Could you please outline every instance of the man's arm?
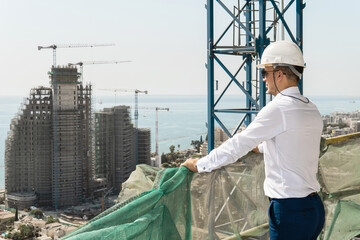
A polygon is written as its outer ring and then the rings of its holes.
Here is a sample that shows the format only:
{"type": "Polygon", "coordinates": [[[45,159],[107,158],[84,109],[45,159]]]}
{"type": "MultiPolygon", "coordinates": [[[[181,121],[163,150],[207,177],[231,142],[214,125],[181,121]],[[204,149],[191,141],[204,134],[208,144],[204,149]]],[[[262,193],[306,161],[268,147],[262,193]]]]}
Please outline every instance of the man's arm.
{"type": "Polygon", "coordinates": [[[233,163],[253,149],[262,142],[272,138],[285,130],[282,114],[277,106],[272,103],[272,106],[267,106],[261,110],[253,122],[243,131],[235,135],[226,141],[220,146],[211,151],[208,155],[196,161],[192,160],[186,161],[182,166],[189,166],[189,170],[195,170],[198,172],[210,172],[223,166],[233,163]]]}

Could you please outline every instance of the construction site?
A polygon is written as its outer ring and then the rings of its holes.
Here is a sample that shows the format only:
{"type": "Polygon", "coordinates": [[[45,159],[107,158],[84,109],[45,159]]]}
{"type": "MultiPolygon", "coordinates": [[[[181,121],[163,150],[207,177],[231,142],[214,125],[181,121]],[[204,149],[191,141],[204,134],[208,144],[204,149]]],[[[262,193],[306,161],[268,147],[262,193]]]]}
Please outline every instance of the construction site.
{"type": "Polygon", "coordinates": [[[109,191],[113,193],[119,193],[121,185],[135,168],[136,162],[150,164],[150,129],[138,129],[138,144],[135,143],[136,130],[131,122],[129,107],[125,106],[119,106],[97,112],[93,123],[92,88],[90,84],[84,86],[79,79],[81,75],[76,67],[72,66],[62,67],[52,68],[49,74],[51,81],[51,87],[42,87],[31,89],[30,95],[22,105],[18,113],[11,123],[6,145],[5,157],[6,187],[6,203],[8,207],[22,209],[26,209],[32,206],[52,207],[58,209],[81,204],[85,199],[93,197],[99,191],[109,191]],[[134,157],[138,147],[138,160],[134,157]]]}
{"type": "MultiPolygon", "coordinates": [[[[323,214],[321,230],[305,239],[332,240],[360,240],[360,180],[359,161],[360,151],[359,112],[324,117],[310,100],[303,96],[303,71],[306,66],[303,56],[304,36],[304,13],[306,5],[303,0],[238,0],[234,2],[207,0],[205,5],[207,25],[206,44],[206,88],[207,112],[205,125],[207,129],[206,141],[197,149],[186,149],[182,155],[178,155],[173,144],[170,156],[182,156],[174,160],[178,165],[191,160],[193,165],[162,167],[158,147],[158,120],[157,111],[170,109],[156,107],[156,146],[155,159],[151,159],[151,129],[138,127],[138,93],[148,93],[135,89],[134,120],[133,125],[130,106],[118,105],[94,111],[92,97],[92,85],[82,85],[82,63],[56,68],[56,44],[45,48],[53,49],[54,63],[50,72],[51,86],[34,88],[11,123],[6,145],[5,160],[6,185],[5,200],[7,207],[24,209],[33,206],[51,206],[54,211],[67,209],[61,213],[80,212],[76,218],[80,227],[63,230],[61,237],[66,240],[101,239],[160,239],[183,240],[197,239],[224,240],[244,239],[257,240],[277,239],[273,234],[283,229],[273,229],[276,224],[280,225],[280,218],[274,223],[274,202],[303,199],[320,199],[323,214]],[[280,51],[265,59],[266,48],[280,42],[295,46],[297,53],[289,56],[280,51]],[[268,115],[262,108],[281,104],[298,104],[301,111],[285,114],[275,111],[268,115]],[[283,84],[281,90],[296,89],[297,97],[281,93],[276,83],[280,79],[290,81],[290,74],[297,76],[291,86],[283,84]],[[233,102],[231,107],[223,107],[222,103],[228,94],[234,94],[234,89],[244,98],[243,102],[233,102]],[[106,207],[106,198],[112,192],[117,199],[106,207]],[[291,64],[285,61],[286,57],[295,63],[296,54],[302,57],[302,63],[291,64]],[[77,206],[91,199],[94,209],[77,206]],[[259,135],[277,128],[281,129],[260,139],[259,135]],[[279,136],[288,133],[297,133],[290,137],[279,140],[279,136]],[[229,115],[238,121],[235,125],[228,124],[229,115]],[[292,196],[292,188],[301,189],[300,194],[292,196]],[[350,124],[349,129],[339,128],[347,120],[350,124]],[[195,164],[206,160],[206,167],[200,168],[195,164]],[[283,97],[284,102],[271,102],[278,96],[283,97]],[[306,135],[314,144],[301,138],[300,134],[306,135]],[[313,124],[317,126],[316,131],[307,131],[313,124]],[[271,75],[276,88],[272,90],[270,81],[271,75]],[[325,124],[329,120],[338,124],[333,126],[325,124]],[[297,172],[299,164],[305,165],[309,165],[297,172]],[[286,124],[293,125],[291,129],[284,130],[286,124]],[[226,24],[216,22],[225,17],[226,24]],[[313,115],[309,115],[308,106],[312,107],[313,115]],[[224,148],[218,151],[212,150],[227,144],[224,148]],[[295,121],[284,122],[286,117],[295,121]],[[309,177],[316,187],[308,183],[309,177]],[[307,125],[301,125],[305,120],[309,120],[307,125]],[[300,181],[293,181],[295,177],[299,177],[300,181]],[[80,65],[80,71],[73,65],[80,65]],[[291,155],[285,150],[292,149],[291,155]],[[306,155],[308,150],[312,155],[306,155]]],[[[312,221],[307,212],[314,209],[297,208],[294,203],[288,213],[278,207],[279,215],[295,214],[301,221],[290,219],[293,239],[306,240],[298,237],[309,229],[296,229],[298,225],[312,221]]],[[[68,221],[76,222],[71,216],[68,221]]]]}
{"type": "Polygon", "coordinates": [[[83,198],[91,194],[90,182],[92,178],[93,170],[90,127],[91,123],[91,85],[84,86],[78,81],[79,75],[77,69],[73,67],[53,67],[49,73],[51,80],[51,88],[42,87],[31,89],[29,97],[22,106],[16,118],[12,121],[6,145],[5,159],[6,171],[6,200],[9,207],[16,207],[22,209],[35,205],[42,206],[52,206],[56,208],[79,204],[83,198]]]}
{"type": "MultiPolygon", "coordinates": [[[[185,167],[165,169],[139,165],[126,182],[120,193],[119,203],[92,219],[89,223],[66,236],[65,239],[224,239],[269,239],[269,204],[274,200],[265,195],[263,187],[265,176],[264,154],[257,154],[250,152],[233,163],[210,172],[198,174],[190,171],[185,167]]],[[[266,74],[261,75],[256,66],[260,64],[262,56],[267,46],[280,40],[290,40],[301,52],[303,48],[303,11],[306,5],[302,0],[278,1],[269,0],[228,2],[208,0],[206,4],[207,26],[207,123],[207,142],[202,147],[203,156],[208,154],[223,141],[242,131],[254,120],[256,115],[274,98],[267,92],[267,86],[264,81],[266,74]],[[237,88],[246,100],[242,103],[234,102],[234,107],[222,108],[221,103],[231,88],[237,88]],[[227,114],[235,116],[239,121],[236,126],[227,126],[223,116],[227,114]],[[229,23],[219,30],[220,23],[214,21],[225,16],[229,23]],[[293,11],[293,15],[285,13],[289,11],[293,11]],[[220,83],[223,88],[218,90],[220,83]]],[[[359,132],[339,137],[322,138],[320,146],[320,158],[317,178],[322,187],[318,194],[324,203],[325,209],[325,223],[318,239],[359,239],[360,209],[358,178],[359,174],[357,170],[359,151],[359,132]],[[340,182],[338,176],[343,176],[340,182]]],[[[301,95],[303,91],[302,77],[299,73],[298,89],[301,95]]],[[[291,234],[296,238],[299,233],[295,231],[291,234]]]]}
{"type": "Polygon", "coordinates": [[[18,204],[19,208],[25,208],[34,205],[37,199],[40,205],[50,205],[52,202],[52,172],[48,170],[52,168],[52,143],[52,88],[40,87],[30,91],[30,95],[22,105],[16,117],[12,120],[8,137],[6,141],[5,161],[6,167],[6,181],[7,199],[10,206],[14,206],[18,204]],[[38,196],[34,195],[37,191],[38,196]]]}

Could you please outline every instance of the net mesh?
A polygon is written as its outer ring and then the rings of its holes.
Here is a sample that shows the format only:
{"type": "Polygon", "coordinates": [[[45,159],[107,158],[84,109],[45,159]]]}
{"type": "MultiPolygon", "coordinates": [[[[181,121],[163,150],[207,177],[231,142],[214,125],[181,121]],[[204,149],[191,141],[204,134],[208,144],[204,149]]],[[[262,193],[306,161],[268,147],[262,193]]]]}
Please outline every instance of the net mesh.
{"type": "MultiPolygon", "coordinates": [[[[269,202],[263,191],[264,173],[263,155],[250,153],[237,162],[210,173],[194,174],[188,171],[185,167],[168,169],[155,168],[144,165],[138,165],[136,169],[124,184],[117,204],[96,217],[86,224],[63,239],[227,239],[268,239],[267,214],[269,202]]],[[[324,229],[318,239],[350,239],[360,234],[360,173],[359,169],[360,153],[360,137],[329,146],[328,151],[320,158],[319,169],[319,180],[322,186],[321,194],[326,208],[326,221],[324,229]]]]}
{"type": "Polygon", "coordinates": [[[360,149],[360,138],[354,138],[349,140],[330,145],[328,151],[320,158],[319,167],[319,178],[322,188],[322,192],[325,208],[326,206],[326,220],[323,235],[322,233],[321,239],[350,239],[360,234],[360,149]]]}

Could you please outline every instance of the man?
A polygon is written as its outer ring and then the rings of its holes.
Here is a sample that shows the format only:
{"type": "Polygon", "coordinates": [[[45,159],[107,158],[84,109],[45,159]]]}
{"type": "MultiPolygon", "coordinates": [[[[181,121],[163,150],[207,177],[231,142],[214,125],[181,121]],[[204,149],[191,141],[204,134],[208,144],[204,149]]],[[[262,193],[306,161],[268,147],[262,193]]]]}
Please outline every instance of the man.
{"type": "Polygon", "coordinates": [[[243,131],[235,135],[201,159],[189,159],[181,165],[194,172],[209,172],[236,161],[253,149],[264,153],[265,171],[264,192],[270,198],[269,214],[269,232],[271,240],[311,240],[317,238],[324,224],[324,207],[317,193],[321,189],[316,176],[318,168],[319,147],[323,125],[321,115],[313,103],[300,94],[297,85],[305,66],[301,51],[295,43],[287,41],[279,41],[271,44],[264,50],[261,60],[261,64],[256,67],[262,69],[263,80],[266,84],[268,92],[276,97],[260,111],[254,121],[243,131]]]}

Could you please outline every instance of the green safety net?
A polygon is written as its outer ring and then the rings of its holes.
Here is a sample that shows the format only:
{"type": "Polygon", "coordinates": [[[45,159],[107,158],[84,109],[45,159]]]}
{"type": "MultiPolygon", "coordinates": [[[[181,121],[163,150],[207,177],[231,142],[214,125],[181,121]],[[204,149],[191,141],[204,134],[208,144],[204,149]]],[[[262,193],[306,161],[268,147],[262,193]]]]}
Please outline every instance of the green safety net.
{"type": "Polygon", "coordinates": [[[322,233],[321,239],[331,240],[344,239],[350,239],[359,235],[360,233],[360,138],[354,138],[349,140],[330,145],[326,153],[320,158],[319,169],[319,178],[322,188],[322,194],[326,211],[326,220],[323,235],[322,233]]]}
{"type": "MultiPolygon", "coordinates": [[[[117,204],[96,217],[87,224],[68,235],[64,239],[224,239],[256,239],[263,240],[268,239],[267,211],[269,202],[263,191],[264,171],[263,155],[250,153],[235,163],[209,173],[193,174],[184,167],[168,169],[155,168],[145,165],[138,165],[130,177],[123,185],[117,204]]],[[[324,229],[319,239],[350,239],[360,234],[360,173],[359,169],[360,153],[360,137],[329,146],[327,152],[320,158],[319,171],[319,180],[322,186],[321,195],[324,201],[326,212],[326,221],[324,229]]]]}
{"type": "Polygon", "coordinates": [[[158,185],[154,190],[145,192],[139,195],[128,199],[124,202],[119,203],[98,216],[91,221],[74,232],[64,237],[64,239],[161,239],[191,239],[191,214],[190,191],[190,184],[192,176],[186,168],[180,169],[166,169],[166,171],[159,171],[159,178],[158,185]]]}

